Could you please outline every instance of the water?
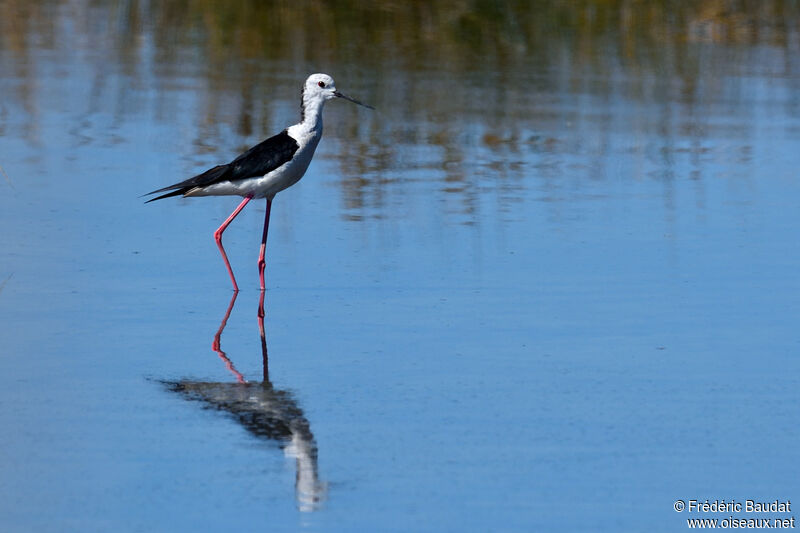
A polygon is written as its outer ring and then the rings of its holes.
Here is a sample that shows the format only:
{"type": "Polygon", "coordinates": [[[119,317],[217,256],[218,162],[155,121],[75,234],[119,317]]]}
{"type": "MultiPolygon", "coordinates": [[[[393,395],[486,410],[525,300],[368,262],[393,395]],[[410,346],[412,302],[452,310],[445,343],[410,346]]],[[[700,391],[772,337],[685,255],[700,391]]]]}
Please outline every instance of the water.
{"type": "Polygon", "coordinates": [[[0,1],[0,340],[0,520],[4,531],[360,530],[427,531],[674,531],[686,528],[686,517],[728,517],[674,512],[675,499],[798,500],[798,268],[800,264],[797,160],[800,120],[797,7],[790,2],[674,6],[668,3],[410,4],[367,7],[346,2],[261,5],[256,3],[28,2],[0,1]],[[256,264],[264,206],[250,204],[226,233],[226,247],[242,290],[235,302],[211,233],[238,203],[233,197],[144,203],[140,195],[224,161],[296,120],[300,82],[315,70],[334,74],[339,89],[377,107],[376,113],[341,101],[327,104],[324,139],[303,182],[279,195],[273,205],[262,332],[256,264]]]}

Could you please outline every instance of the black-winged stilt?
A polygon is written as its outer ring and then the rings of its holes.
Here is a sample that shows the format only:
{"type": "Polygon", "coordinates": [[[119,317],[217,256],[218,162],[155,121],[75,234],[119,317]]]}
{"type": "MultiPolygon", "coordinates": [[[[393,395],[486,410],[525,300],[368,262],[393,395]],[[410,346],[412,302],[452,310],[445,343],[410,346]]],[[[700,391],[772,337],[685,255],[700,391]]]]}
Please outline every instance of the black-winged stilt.
{"type": "Polygon", "coordinates": [[[335,98],[342,98],[371,109],[372,107],[347,96],[336,90],[333,78],[326,74],[317,73],[308,77],[303,86],[301,96],[301,121],[251,148],[227,164],[216,166],[190,179],[147,193],[148,195],[166,191],[172,191],[147,201],[149,202],[178,195],[185,197],[237,195],[245,198],[215,232],[214,236],[233,284],[234,292],[239,290],[233,272],[222,244],[222,233],[252,198],[266,198],[266,211],[258,264],[261,290],[265,290],[264,274],[265,264],[265,251],[272,200],[277,193],[297,183],[305,174],[322,135],[323,126],[322,111],[326,101],[335,98]]]}

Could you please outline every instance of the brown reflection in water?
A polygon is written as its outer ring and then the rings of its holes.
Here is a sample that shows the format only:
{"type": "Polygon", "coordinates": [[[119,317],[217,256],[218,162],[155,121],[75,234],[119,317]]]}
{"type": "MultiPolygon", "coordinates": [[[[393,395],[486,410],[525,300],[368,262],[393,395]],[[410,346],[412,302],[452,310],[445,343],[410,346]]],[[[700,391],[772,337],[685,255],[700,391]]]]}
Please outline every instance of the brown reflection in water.
{"type": "Polygon", "coordinates": [[[260,439],[277,442],[287,456],[295,459],[296,467],[295,493],[298,506],[301,511],[313,511],[319,509],[327,490],[325,483],[320,480],[318,472],[318,448],[308,420],[290,391],[275,389],[269,378],[268,355],[264,325],[264,291],[262,291],[258,311],[258,320],[262,351],[263,371],[263,381],[248,381],[235,367],[233,363],[221,347],[221,337],[239,293],[234,292],[211,347],[222,360],[237,382],[210,382],[185,379],[173,382],[164,381],[168,390],[177,393],[187,400],[201,403],[204,408],[213,409],[229,414],[250,433],[260,439]]]}
{"type": "MultiPolygon", "coordinates": [[[[76,54],[90,61],[95,86],[87,99],[115,114],[149,111],[168,123],[186,91],[201,101],[195,127],[187,131],[195,155],[238,152],[295,120],[300,82],[311,71],[329,71],[344,90],[350,89],[380,110],[368,118],[332,106],[326,124],[326,154],[337,162],[344,215],[355,220],[391,216],[392,195],[405,194],[407,180],[424,180],[467,221],[473,221],[478,191],[494,191],[503,210],[513,206],[521,188],[547,184],[577,172],[582,180],[606,179],[614,156],[612,137],[627,134],[623,173],[633,178],[674,179],[675,153],[686,139],[697,153],[710,149],[707,140],[733,140],[735,154],[751,154],[753,102],[739,80],[752,76],[777,77],[799,90],[796,45],[800,31],[800,5],[782,0],[732,2],[720,0],[702,2],[562,0],[544,2],[414,1],[403,2],[211,0],[158,2],[101,0],[84,5],[60,1],[0,0],[0,66],[15,79],[13,95],[30,116],[27,127],[35,130],[39,113],[34,95],[41,89],[41,64],[55,60],[67,66],[76,54]],[[136,102],[136,90],[153,92],[154,106],[136,102]],[[123,80],[110,90],[115,75],[123,80]]],[[[800,98],[778,103],[792,117],[800,116],[800,98]]],[[[696,180],[704,177],[705,158],[696,157],[691,171],[696,180]]],[[[716,154],[719,159],[730,159],[728,152],[716,154]]]]}

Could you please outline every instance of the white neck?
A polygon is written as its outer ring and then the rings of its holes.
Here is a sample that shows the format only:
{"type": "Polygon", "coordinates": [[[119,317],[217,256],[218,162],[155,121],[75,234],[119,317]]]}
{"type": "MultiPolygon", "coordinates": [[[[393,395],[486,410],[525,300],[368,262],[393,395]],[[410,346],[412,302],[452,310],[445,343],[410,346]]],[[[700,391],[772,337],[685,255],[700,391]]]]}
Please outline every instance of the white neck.
{"type": "Polygon", "coordinates": [[[303,94],[301,105],[301,123],[307,130],[317,130],[321,131],[323,126],[322,115],[322,111],[324,106],[325,100],[319,97],[309,97],[303,94]]]}

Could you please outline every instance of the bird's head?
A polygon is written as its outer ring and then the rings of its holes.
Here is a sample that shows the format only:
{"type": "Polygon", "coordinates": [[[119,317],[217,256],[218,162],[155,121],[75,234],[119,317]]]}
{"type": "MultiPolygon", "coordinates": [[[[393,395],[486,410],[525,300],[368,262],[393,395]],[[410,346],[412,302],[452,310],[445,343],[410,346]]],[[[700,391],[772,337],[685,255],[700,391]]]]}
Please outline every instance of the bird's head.
{"type": "Polygon", "coordinates": [[[303,93],[303,98],[312,100],[315,99],[329,100],[335,98],[342,98],[362,106],[372,109],[374,108],[357,100],[345,95],[337,90],[333,78],[327,74],[317,73],[308,77],[305,83],[303,93]]]}

